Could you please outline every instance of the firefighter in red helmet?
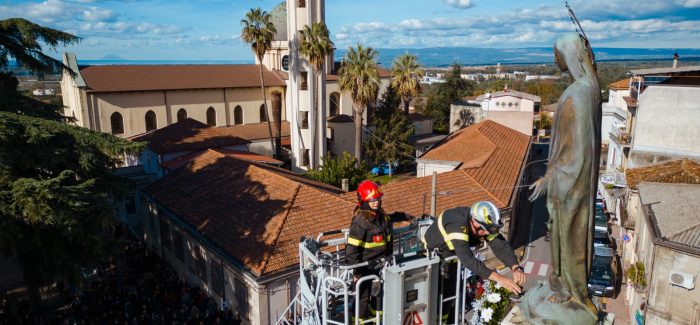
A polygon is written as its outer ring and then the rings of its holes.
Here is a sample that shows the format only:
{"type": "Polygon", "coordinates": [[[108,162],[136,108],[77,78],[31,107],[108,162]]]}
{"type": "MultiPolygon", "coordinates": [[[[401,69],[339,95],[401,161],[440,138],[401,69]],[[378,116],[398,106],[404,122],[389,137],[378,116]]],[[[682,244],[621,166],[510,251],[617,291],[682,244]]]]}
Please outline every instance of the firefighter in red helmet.
{"type": "MultiPolygon", "coordinates": [[[[358,203],[353,212],[353,218],[350,226],[345,258],[348,265],[356,264],[393,254],[392,236],[393,222],[408,221],[411,217],[402,212],[395,212],[387,215],[381,207],[381,201],[383,194],[377,184],[369,180],[365,180],[359,184],[357,191],[358,203]]],[[[370,306],[371,280],[362,284],[359,290],[356,302],[360,304],[358,318],[363,319],[376,316],[377,305],[375,300],[370,306]]],[[[371,270],[365,267],[355,269],[353,275],[355,280],[370,274],[378,274],[378,270],[371,270]]]]}

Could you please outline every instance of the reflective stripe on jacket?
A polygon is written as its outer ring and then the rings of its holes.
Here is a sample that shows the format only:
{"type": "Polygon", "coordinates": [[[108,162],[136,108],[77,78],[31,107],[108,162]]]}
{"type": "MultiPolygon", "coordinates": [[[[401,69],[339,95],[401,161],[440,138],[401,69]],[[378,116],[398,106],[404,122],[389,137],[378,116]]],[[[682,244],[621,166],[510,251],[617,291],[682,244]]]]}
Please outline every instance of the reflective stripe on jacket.
{"type": "Polygon", "coordinates": [[[354,216],[350,226],[345,258],[348,265],[355,264],[381,257],[393,254],[392,236],[393,226],[393,222],[403,221],[407,220],[407,216],[403,213],[398,212],[388,215],[380,208],[377,213],[367,210],[362,210],[356,207],[354,211],[354,216]]]}
{"type": "MultiPolygon", "coordinates": [[[[425,243],[428,250],[438,249],[443,257],[456,255],[462,264],[474,273],[485,279],[489,277],[493,270],[485,266],[483,262],[474,257],[470,247],[477,247],[480,243],[481,239],[471,232],[469,208],[463,207],[449,209],[444,211],[427,230],[424,236],[425,243]]],[[[484,238],[494,253],[506,266],[511,267],[517,263],[517,259],[513,251],[503,237],[499,234],[491,234],[484,238]]]]}

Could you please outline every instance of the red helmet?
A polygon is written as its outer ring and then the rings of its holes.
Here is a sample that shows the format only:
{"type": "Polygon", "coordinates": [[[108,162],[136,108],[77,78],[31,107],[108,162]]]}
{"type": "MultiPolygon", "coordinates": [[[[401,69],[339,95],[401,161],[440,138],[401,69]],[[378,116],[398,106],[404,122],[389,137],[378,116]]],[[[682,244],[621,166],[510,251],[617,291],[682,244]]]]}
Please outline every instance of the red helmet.
{"type": "Polygon", "coordinates": [[[376,183],[368,180],[364,180],[358,185],[357,192],[357,196],[359,201],[366,202],[372,199],[376,199],[381,198],[383,194],[376,183]]]}

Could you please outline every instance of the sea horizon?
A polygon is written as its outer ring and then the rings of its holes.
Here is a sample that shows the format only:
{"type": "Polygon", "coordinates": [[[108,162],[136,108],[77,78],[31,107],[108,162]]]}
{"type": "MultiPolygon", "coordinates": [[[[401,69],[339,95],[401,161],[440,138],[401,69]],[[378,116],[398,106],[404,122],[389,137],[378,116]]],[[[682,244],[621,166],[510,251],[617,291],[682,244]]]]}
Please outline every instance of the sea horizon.
{"type": "MultiPolygon", "coordinates": [[[[424,68],[444,68],[456,63],[466,67],[473,66],[513,65],[554,64],[554,59],[552,49],[548,47],[518,48],[467,48],[451,47],[449,48],[412,48],[398,49],[380,48],[376,49],[378,53],[377,60],[381,67],[388,68],[395,58],[405,53],[415,54],[419,62],[424,68]]],[[[598,62],[655,61],[667,61],[672,62],[674,53],[679,53],[680,61],[693,62],[700,61],[700,49],[689,48],[683,49],[659,48],[650,49],[632,48],[596,48],[595,55],[598,62]]],[[[225,60],[205,59],[201,60],[153,59],[142,59],[136,60],[123,58],[113,54],[106,56],[102,59],[81,59],[78,52],[78,64],[82,66],[91,65],[188,65],[241,64],[255,64],[253,58],[246,60],[225,60]]],[[[338,49],[335,53],[335,60],[340,61],[345,54],[346,49],[338,49]]],[[[18,73],[24,73],[11,59],[8,68],[18,73]]]]}
{"type": "MultiPolygon", "coordinates": [[[[380,66],[389,67],[394,58],[405,53],[409,53],[417,56],[419,62],[426,68],[435,68],[448,67],[456,62],[463,66],[495,65],[499,63],[505,65],[551,64],[554,60],[552,49],[548,47],[516,48],[501,48],[445,47],[443,48],[405,48],[401,49],[377,48],[378,55],[377,60],[380,66]]],[[[673,60],[673,54],[678,52],[682,60],[693,61],[700,61],[700,49],[687,48],[683,49],[659,48],[648,49],[636,48],[598,48],[594,50],[598,62],[653,61],[673,60]]],[[[156,64],[254,64],[254,59],[246,60],[133,60],[121,58],[106,58],[98,60],[81,60],[78,55],[79,64],[83,65],[156,64]]],[[[335,60],[340,61],[345,54],[346,49],[337,49],[335,55],[335,60]]]]}

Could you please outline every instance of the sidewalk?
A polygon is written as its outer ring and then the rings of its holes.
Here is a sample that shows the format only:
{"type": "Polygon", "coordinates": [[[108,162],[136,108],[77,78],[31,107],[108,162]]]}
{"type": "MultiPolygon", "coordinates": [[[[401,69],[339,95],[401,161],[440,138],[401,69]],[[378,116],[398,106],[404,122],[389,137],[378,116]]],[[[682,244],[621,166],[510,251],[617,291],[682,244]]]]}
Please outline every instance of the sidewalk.
{"type": "MultiPolygon", "coordinates": [[[[632,324],[629,313],[629,307],[625,303],[625,297],[627,293],[627,287],[624,283],[620,285],[620,292],[618,293],[616,298],[599,298],[606,312],[615,314],[615,325],[623,325],[632,324]]],[[[619,258],[621,253],[622,245],[620,238],[620,227],[616,224],[611,225],[612,231],[611,238],[615,241],[617,257],[619,258]]],[[[624,274],[617,274],[621,282],[624,278],[624,274]]],[[[622,265],[621,265],[620,269],[622,269],[622,265]]],[[[618,262],[622,263],[622,261],[618,262]]]]}

